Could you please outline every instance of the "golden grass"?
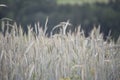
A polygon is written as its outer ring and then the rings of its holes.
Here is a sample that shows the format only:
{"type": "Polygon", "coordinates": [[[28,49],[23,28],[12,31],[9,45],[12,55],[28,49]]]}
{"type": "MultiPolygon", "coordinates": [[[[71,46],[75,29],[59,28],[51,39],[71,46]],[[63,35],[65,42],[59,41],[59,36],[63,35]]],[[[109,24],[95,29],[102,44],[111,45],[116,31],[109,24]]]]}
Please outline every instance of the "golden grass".
{"type": "MultiPolygon", "coordinates": [[[[103,40],[103,36],[100,32],[100,28],[94,28],[91,33],[89,37],[86,38],[83,33],[78,31],[75,35],[69,32],[68,35],[65,35],[66,27],[62,26],[63,33],[61,33],[57,35],[56,36],[52,35],[48,38],[45,34],[46,30],[42,30],[40,27],[39,23],[34,26],[39,30],[35,30],[40,33],[36,35],[32,28],[31,29],[28,25],[28,35],[24,34],[23,36],[23,31],[20,26],[18,26],[15,24],[11,24],[12,26],[12,32],[10,33],[6,32],[5,37],[2,32],[1,34],[0,32],[0,80],[119,80],[120,78],[120,59],[119,61],[120,55],[120,37],[118,40],[116,44],[110,39],[109,42],[103,40]]],[[[10,27],[10,22],[7,26],[3,21],[1,27],[10,27]]],[[[65,26],[68,26],[69,20],[66,24],[64,23],[65,26]]],[[[47,20],[45,26],[47,27],[47,20]]]]}

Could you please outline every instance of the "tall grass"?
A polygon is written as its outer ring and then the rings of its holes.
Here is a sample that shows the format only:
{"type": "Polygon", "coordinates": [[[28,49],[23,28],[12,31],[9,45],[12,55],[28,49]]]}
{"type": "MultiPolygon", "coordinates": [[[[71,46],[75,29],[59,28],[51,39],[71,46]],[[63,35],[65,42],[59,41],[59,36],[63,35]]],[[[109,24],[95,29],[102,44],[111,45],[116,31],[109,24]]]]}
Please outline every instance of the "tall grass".
{"type": "Polygon", "coordinates": [[[39,23],[35,25],[36,29],[34,32],[33,29],[28,26],[28,34],[23,34],[23,30],[22,30],[21,26],[17,26],[16,23],[12,24],[7,21],[7,25],[4,20],[1,24],[2,30],[7,26],[7,30],[4,36],[2,32],[0,34],[0,80],[120,80],[120,59],[119,61],[120,55],[120,37],[116,43],[115,43],[110,39],[105,41],[102,34],[100,34],[100,27],[98,28],[94,28],[91,32],[90,36],[86,38],[83,31],[80,31],[80,28],[78,28],[75,34],[70,33],[69,31],[66,36],[64,31],[64,27],[68,25],[68,21],[65,26],[62,26],[63,31],[64,32],[57,35],[52,35],[48,38],[45,34],[46,29],[44,30],[40,27],[39,23]],[[8,27],[12,27],[10,33],[8,27]],[[37,35],[35,34],[38,33],[37,35]]]}

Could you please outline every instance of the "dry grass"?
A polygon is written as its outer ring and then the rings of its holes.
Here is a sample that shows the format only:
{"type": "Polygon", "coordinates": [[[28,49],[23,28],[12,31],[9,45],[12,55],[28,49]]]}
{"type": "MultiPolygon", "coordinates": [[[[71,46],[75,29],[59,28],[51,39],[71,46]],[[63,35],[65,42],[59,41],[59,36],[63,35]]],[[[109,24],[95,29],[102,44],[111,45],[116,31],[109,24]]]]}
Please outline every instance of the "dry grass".
{"type": "MultiPolygon", "coordinates": [[[[83,33],[78,30],[75,35],[70,33],[67,34],[69,35],[64,35],[65,33],[63,29],[63,33],[61,33],[55,36],[51,35],[51,37],[50,38],[46,37],[45,33],[46,29],[44,30],[41,29],[39,23],[35,25],[36,29],[38,28],[39,29],[35,31],[40,33],[36,35],[32,28],[28,27],[28,35],[23,35],[23,31],[20,26],[15,25],[17,24],[12,24],[12,32],[10,33],[9,34],[7,30],[5,35],[4,37],[3,33],[0,33],[0,80],[120,80],[120,59],[119,61],[120,55],[120,38],[116,44],[110,39],[109,42],[103,40],[103,37],[101,33],[100,35],[100,28],[94,28],[91,33],[89,37],[86,38],[83,33]]],[[[6,23],[2,22],[2,27],[4,28],[5,26],[10,27],[10,23],[6,25],[6,23]]],[[[67,26],[69,22],[67,22],[65,26],[67,26]]],[[[47,26],[47,22],[46,25],[44,26],[47,26]]],[[[64,29],[66,28],[61,28],[64,29]]]]}

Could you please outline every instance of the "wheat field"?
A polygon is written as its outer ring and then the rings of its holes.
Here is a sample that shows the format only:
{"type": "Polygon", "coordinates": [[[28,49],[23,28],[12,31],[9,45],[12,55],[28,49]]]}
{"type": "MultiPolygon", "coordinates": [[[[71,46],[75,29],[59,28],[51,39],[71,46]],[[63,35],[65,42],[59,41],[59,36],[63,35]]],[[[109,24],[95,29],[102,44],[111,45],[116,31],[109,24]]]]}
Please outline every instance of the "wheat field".
{"type": "MultiPolygon", "coordinates": [[[[62,26],[62,30],[61,33],[48,37],[45,35],[46,31],[46,28],[43,30],[38,22],[35,26],[35,30],[33,32],[33,30],[29,25],[28,28],[28,34],[23,34],[24,32],[21,27],[22,26],[15,24],[17,23],[10,23],[10,21],[5,22],[7,21],[2,20],[0,25],[2,30],[0,34],[0,80],[120,80],[120,59],[119,61],[120,55],[120,37],[116,43],[111,39],[107,40],[103,40],[103,34],[100,33],[100,27],[96,28],[94,28],[91,32],[89,37],[85,37],[84,35],[84,31],[80,30],[80,26],[77,30],[75,34],[70,32],[68,32],[66,36],[65,34],[66,28],[69,24],[69,22],[64,22],[64,25],[60,23],[58,26],[55,26],[53,30],[57,27],[58,27],[62,26]],[[5,35],[3,35],[4,27],[8,27],[5,33],[5,35]],[[10,33],[9,28],[11,28],[11,32],[10,33]],[[37,35],[35,34],[38,33],[37,35]]],[[[46,21],[45,27],[47,27],[47,23],[46,21]]]]}

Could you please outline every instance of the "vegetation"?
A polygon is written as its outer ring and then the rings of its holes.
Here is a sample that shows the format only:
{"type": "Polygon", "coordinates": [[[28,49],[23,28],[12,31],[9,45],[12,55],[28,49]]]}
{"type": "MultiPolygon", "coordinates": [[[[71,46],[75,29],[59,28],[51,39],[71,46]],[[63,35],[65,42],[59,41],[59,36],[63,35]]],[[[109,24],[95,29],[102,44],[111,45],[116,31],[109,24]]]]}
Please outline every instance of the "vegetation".
{"type": "Polygon", "coordinates": [[[81,4],[79,5],[86,3],[94,3],[98,2],[102,3],[106,3],[110,0],[57,0],[57,3],[61,5],[62,4],[74,4],[72,5],[77,4],[81,4]]]}
{"type": "Polygon", "coordinates": [[[6,19],[1,22],[1,23],[2,30],[0,34],[0,80],[119,80],[120,78],[120,37],[116,43],[115,44],[109,36],[106,42],[103,38],[103,36],[100,32],[100,27],[92,29],[90,36],[86,38],[83,31],[82,31],[79,26],[77,30],[76,28],[76,32],[73,33],[72,34],[70,30],[67,34],[66,32],[66,28],[70,26],[67,25],[70,25],[69,21],[60,23],[59,25],[55,26],[52,30],[53,32],[56,28],[60,28],[60,33],[55,35],[52,35],[48,38],[46,35],[47,19],[45,24],[44,29],[41,28],[39,23],[35,24],[35,32],[33,28],[34,27],[28,26],[28,34],[25,34],[20,25],[15,24],[17,23],[7,21],[6,23],[6,19]],[[7,27],[7,29],[4,28],[7,27]]]}
{"type": "MultiPolygon", "coordinates": [[[[26,30],[27,32],[27,26],[28,24],[33,26],[34,28],[34,24],[37,22],[41,22],[40,23],[43,27],[47,16],[48,18],[49,16],[48,28],[47,33],[50,33],[53,28],[53,26],[58,24],[59,22],[68,20],[69,19],[71,23],[73,23],[72,32],[77,27],[75,26],[81,25],[81,27],[84,31],[86,36],[88,36],[94,25],[96,26],[101,25],[101,32],[104,33],[104,39],[109,33],[109,31],[111,31],[111,35],[113,39],[117,40],[120,34],[120,26],[119,28],[120,22],[120,0],[107,0],[109,2],[107,3],[101,3],[98,1],[102,1],[104,0],[84,0],[85,1],[86,1],[86,3],[82,5],[77,4],[75,5],[68,4],[64,5],[58,5],[62,0],[24,0],[0,0],[0,4],[5,4],[9,7],[0,7],[0,19],[4,18],[5,17],[15,20],[18,24],[21,24],[25,32],[26,30]],[[88,2],[89,1],[93,4],[89,4],[88,2]]],[[[75,1],[71,3],[76,3],[78,0],[65,0],[62,2],[65,3],[73,1],[75,1]]],[[[81,0],[78,1],[84,1],[82,0],[81,0]]]]}

